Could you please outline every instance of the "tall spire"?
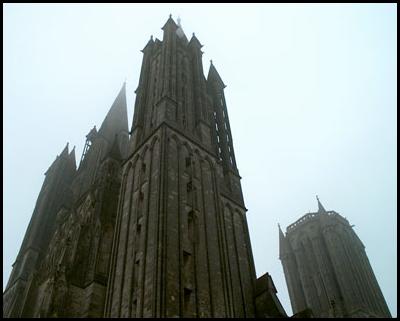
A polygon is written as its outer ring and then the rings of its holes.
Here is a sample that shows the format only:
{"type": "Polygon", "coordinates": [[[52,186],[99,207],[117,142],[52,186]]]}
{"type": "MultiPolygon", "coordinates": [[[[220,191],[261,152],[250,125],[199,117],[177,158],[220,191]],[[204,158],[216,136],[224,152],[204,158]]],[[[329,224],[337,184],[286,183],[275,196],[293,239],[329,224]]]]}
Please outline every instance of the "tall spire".
{"type": "Polygon", "coordinates": [[[318,203],[318,212],[321,213],[325,213],[326,211],[320,201],[318,195],[316,195],[316,196],[318,203]]]}
{"type": "Polygon", "coordinates": [[[98,134],[103,136],[105,138],[111,143],[113,142],[115,134],[126,131],[128,133],[127,105],[126,100],[126,85],[125,81],[120,91],[108,113],[103,122],[98,132],[98,134]]]}

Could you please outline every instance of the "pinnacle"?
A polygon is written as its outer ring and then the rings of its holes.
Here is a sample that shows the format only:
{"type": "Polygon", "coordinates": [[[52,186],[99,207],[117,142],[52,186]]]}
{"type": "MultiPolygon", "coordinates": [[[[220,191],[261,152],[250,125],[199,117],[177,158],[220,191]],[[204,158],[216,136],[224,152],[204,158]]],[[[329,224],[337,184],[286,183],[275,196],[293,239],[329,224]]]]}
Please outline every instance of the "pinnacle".
{"type": "Polygon", "coordinates": [[[60,157],[62,156],[66,156],[68,155],[68,151],[69,143],[68,141],[65,147],[60,155],[60,157]]]}
{"type": "Polygon", "coordinates": [[[210,63],[211,62],[207,78],[207,81],[211,80],[215,80],[222,88],[222,89],[226,87],[226,86],[222,80],[211,59],[210,63]]]}
{"type": "Polygon", "coordinates": [[[178,27],[178,26],[172,18],[172,15],[170,14],[168,19],[167,21],[161,29],[164,30],[165,30],[167,26],[171,26],[175,29],[179,28],[178,27]]]}
{"type": "Polygon", "coordinates": [[[317,194],[316,196],[318,204],[318,212],[323,213],[327,212],[326,211],[322,204],[321,203],[317,194]]]}

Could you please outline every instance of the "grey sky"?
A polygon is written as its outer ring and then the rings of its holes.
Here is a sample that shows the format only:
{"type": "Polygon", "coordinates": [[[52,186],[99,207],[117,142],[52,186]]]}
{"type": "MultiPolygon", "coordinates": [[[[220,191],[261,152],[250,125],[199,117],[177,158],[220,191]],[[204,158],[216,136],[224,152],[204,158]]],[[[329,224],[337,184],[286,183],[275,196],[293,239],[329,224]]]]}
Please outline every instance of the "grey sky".
{"type": "Polygon", "coordinates": [[[75,144],[78,163],[83,149],[85,136],[94,125],[99,127],[126,77],[129,123],[132,119],[136,87],[138,83],[143,48],[152,34],[162,40],[162,27],[171,12],[175,20],[180,15],[183,28],[189,39],[193,31],[204,46],[203,65],[207,74],[211,58],[227,87],[225,92],[238,168],[240,172],[257,275],[270,272],[278,291],[278,295],[288,314],[292,312],[282,269],[278,256],[278,221],[284,229],[307,212],[317,210],[316,193],[327,210],[335,210],[347,218],[366,247],[366,251],[393,317],[397,315],[397,137],[397,8],[395,4],[291,5],[232,4],[228,5],[165,4],[119,5],[94,4],[56,5],[3,5],[3,37],[4,142],[3,268],[3,290],[7,281],[28,224],[47,169],[68,141],[71,149],[75,144]]]}

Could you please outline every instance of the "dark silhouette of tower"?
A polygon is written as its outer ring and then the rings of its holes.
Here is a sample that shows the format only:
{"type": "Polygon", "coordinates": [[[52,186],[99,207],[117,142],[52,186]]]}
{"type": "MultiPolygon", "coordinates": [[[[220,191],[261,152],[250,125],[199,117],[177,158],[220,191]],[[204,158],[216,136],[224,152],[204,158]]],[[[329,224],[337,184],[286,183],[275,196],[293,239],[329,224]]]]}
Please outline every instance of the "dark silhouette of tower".
{"type": "Polygon", "coordinates": [[[143,61],[136,98],[132,128],[128,131],[125,83],[99,130],[94,127],[88,134],[79,167],[76,171],[74,150],[70,155],[66,148],[49,169],[22,246],[3,296],[3,316],[68,317],[231,317],[284,316],[284,312],[277,298],[271,277],[267,273],[257,281],[254,265],[239,174],[236,163],[224,93],[225,85],[212,63],[206,79],[203,74],[201,43],[195,36],[188,41],[181,27],[170,17],[163,27],[163,41],[151,38],[143,50],[143,61]]]}
{"type": "Polygon", "coordinates": [[[308,213],[294,223],[287,227],[286,237],[279,227],[280,247],[280,256],[289,292],[292,307],[294,314],[309,308],[315,317],[391,317],[391,316],[366,254],[364,246],[346,219],[334,211],[326,211],[317,197],[319,210],[315,213],[308,213]]]}
{"type": "Polygon", "coordinates": [[[223,90],[224,85],[215,67],[211,65],[207,80],[203,75],[201,44],[195,36],[188,40],[180,27],[170,17],[163,27],[163,41],[151,39],[143,50],[143,63],[137,93],[129,154],[123,166],[122,183],[113,252],[111,277],[107,294],[105,315],[113,317],[148,316],[172,317],[177,316],[255,316],[254,288],[255,273],[239,176],[234,159],[232,140],[223,90]]]}
{"type": "Polygon", "coordinates": [[[3,317],[21,317],[100,316],[103,310],[103,303],[106,292],[110,257],[120,182],[122,159],[126,156],[128,144],[128,127],[125,88],[125,83],[97,133],[96,127],[89,132],[78,170],[75,163],[75,149],[69,154],[67,145],[48,170],[29,225],[3,296],[3,317]]]}

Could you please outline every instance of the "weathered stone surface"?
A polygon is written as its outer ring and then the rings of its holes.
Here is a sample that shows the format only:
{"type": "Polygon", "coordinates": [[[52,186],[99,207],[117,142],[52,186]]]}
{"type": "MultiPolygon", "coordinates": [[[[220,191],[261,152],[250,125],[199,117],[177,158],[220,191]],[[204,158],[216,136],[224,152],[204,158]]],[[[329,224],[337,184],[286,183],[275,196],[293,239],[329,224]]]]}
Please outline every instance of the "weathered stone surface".
{"type": "MultiPolygon", "coordinates": [[[[89,132],[79,168],[75,169],[75,154],[66,148],[49,169],[30,224],[3,298],[4,317],[256,317],[255,281],[256,277],[239,175],[235,159],[222,81],[215,68],[211,66],[207,80],[204,76],[199,41],[194,37],[188,42],[181,27],[177,36],[174,20],[170,19],[164,27],[164,41],[151,39],[143,50],[144,56],[137,92],[131,136],[128,140],[126,100],[124,84],[98,132],[95,127],[89,132]]],[[[269,315],[264,308],[263,316],[269,315]]]]}
{"type": "Polygon", "coordinates": [[[287,228],[286,237],[280,229],[280,259],[282,263],[294,314],[299,317],[311,309],[313,317],[391,317],[384,298],[370,265],[362,243],[347,220],[334,211],[326,211],[318,199],[319,212],[307,214],[287,228]]]}

